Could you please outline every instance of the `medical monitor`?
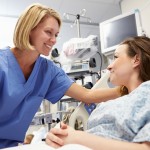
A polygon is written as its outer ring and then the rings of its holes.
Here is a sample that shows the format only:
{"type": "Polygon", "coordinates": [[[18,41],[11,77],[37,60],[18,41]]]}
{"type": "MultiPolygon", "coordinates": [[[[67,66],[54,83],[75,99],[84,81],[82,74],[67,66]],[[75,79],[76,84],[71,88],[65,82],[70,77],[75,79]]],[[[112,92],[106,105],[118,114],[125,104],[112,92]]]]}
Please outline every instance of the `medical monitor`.
{"type": "Polygon", "coordinates": [[[100,33],[101,51],[105,56],[112,54],[120,42],[121,42],[125,39],[129,37],[139,36],[142,34],[142,30],[140,20],[140,15],[138,10],[134,10],[136,11],[125,14],[120,15],[108,20],[101,23],[100,24],[100,33]]]}

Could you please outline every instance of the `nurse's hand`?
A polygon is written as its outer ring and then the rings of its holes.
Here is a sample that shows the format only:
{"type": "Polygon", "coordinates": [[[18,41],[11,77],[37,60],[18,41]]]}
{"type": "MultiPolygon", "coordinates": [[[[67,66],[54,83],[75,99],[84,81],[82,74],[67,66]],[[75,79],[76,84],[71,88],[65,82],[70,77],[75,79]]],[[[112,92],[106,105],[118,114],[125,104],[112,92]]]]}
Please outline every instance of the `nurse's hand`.
{"type": "Polygon", "coordinates": [[[46,143],[51,146],[55,148],[58,148],[64,145],[64,140],[61,138],[64,137],[68,136],[68,134],[67,130],[64,129],[67,129],[67,125],[62,122],[60,124],[60,128],[52,128],[48,133],[46,137],[46,143]]]}

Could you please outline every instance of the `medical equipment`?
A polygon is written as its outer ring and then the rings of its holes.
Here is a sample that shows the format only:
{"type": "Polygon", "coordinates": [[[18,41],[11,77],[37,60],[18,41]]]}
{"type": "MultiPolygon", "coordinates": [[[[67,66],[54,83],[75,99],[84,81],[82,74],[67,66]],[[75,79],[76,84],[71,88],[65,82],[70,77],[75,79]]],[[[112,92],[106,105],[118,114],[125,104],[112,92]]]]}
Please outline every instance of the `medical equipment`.
{"type": "Polygon", "coordinates": [[[71,64],[63,65],[62,69],[67,73],[69,74],[70,73],[85,72],[89,72],[90,68],[89,67],[89,62],[88,61],[84,61],[82,62],[76,62],[73,64],[71,64]]]}
{"type": "Polygon", "coordinates": [[[141,23],[140,12],[138,9],[135,10],[128,13],[122,14],[120,15],[105,21],[100,23],[100,31],[101,49],[102,53],[107,56],[113,53],[114,53],[114,51],[121,42],[122,41],[127,38],[130,37],[139,36],[143,35],[143,31],[141,23]]]}
{"type": "Polygon", "coordinates": [[[54,123],[55,121],[56,123],[60,122],[61,119],[62,121],[62,116],[65,114],[70,114],[70,112],[64,111],[58,111],[55,113],[47,113],[35,115],[33,119],[32,120],[30,125],[42,125],[49,124],[50,125],[54,123]]]}
{"type": "Polygon", "coordinates": [[[81,13],[76,15],[68,13],[64,13],[64,18],[68,20],[69,20],[69,16],[75,16],[76,18],[74,22],[77,26],[78,36],[78,38],[73,38],[63,44],[63,49],[61,54],[62,58],[66,57],[66,59],[70,59],[67,61],[72,62],[73,62],[77,60],[83,60],[87,59],[95,54],[98,50],[98,37],[94,35],[91,35],[86,38],[81,38],[80,29],[80,18],[87,19],[88,22],[91,22],[91,19],[89,17],[85,17],[86,10],[84,9],[80,12],[81,13]]]}
{"type": "Polygon", "coordinates": [[[35,115],[33,119],[32,120],[31,125],[43,125],[47,123],[52,123],[52,115],[54,114],[50,113],[46,113],[46,114],[35,115]]]}
{"type": "Polygon", "coordinates": [[[94,55],[98,50],[98,37],[95,35],[91,35],[86,38],[73,38],[63,44],[62,54],[60,55],[64,54],[64,56],[72,62],[76,61],[77,60],[83,60],[88,59],[94,55]]]}
{"type": "MultiPolygon", "coordinates": [[[[85,103],[81,102],[74,111],[71,115],[69,121],[69,125],[74,128],[76,120],[78,119],[82,121],[83,125],[83,130],[86,130],[87,128],[87,121],[89,116],[89,112],[93,111],[91,110],[95,108],[93,104],[91,106],[93,107],[89,107],[89,110],[87,111],[88,108],[85,108],[85,103]]],[[[109,72],[106,72],[101,78],[92,88],[92,89],[103,88],[109,87],[108,81],[110,74],[109,72]]]]}

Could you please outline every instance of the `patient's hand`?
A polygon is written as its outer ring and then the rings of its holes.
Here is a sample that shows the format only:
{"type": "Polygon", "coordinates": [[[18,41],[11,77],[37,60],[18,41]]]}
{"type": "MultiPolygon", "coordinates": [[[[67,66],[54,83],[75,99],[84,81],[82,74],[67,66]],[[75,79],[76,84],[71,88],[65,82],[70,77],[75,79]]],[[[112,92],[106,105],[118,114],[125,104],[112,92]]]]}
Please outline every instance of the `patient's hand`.
{"type": "Polygon", "coordinates": [[[67,129],[67,124],[66,124],[62,122],[60,122],[60,128],[63,129],[67,129]]]}
{"type": "Polygon", "coordinates": [[[61,122],[61,128],[52,128],[48,133],[46,139],[46,143],[51,146],[55,148],[57,148],[63,146],[65,144],[71,143],[70,139],[69,141],[68,132],[69,134],[69,136],[73,134],[73,132],[74,132],[76,131],[72,128],[61,122]]]}
{"type": "Polygon", "coordinates": [[[55,148],[57,148],[64,145],[64,143],[62,139],[59,137],[63,136],[67,136],[68,134],[66,130],[65,129],[67,128],[67,124],[66,126],[65,124],[61,122],[60,124],[61,128],[52,128],[48,133],[46,137],[46,143],[51,146],[55,148]]]}

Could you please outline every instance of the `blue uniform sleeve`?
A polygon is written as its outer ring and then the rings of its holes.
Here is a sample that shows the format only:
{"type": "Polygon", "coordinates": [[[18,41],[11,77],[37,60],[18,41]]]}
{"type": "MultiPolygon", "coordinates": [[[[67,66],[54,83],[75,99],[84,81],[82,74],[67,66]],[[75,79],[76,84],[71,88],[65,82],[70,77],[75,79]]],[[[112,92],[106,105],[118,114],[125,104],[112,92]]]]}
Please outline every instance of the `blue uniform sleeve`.
{"type": "Polygon", "coordinates": [[[51,102],[51,103],[55,103],[62,98],[68,89],[72,84],[74,81],[69,78],[68,76],[61,68],[55,67],[55,71],[52,73],[56,74],[52,76],[54,76],[51,82],[50,86],[48,90],[45,98],[51,102]]]}

